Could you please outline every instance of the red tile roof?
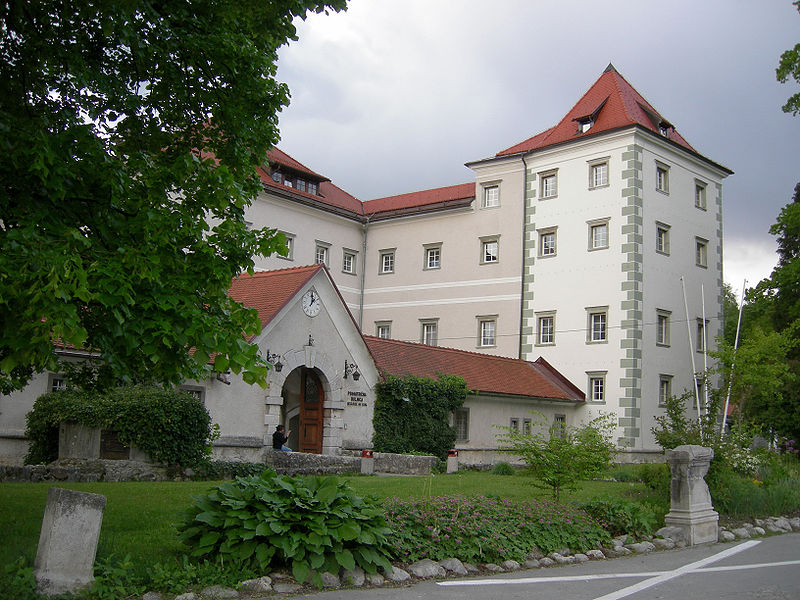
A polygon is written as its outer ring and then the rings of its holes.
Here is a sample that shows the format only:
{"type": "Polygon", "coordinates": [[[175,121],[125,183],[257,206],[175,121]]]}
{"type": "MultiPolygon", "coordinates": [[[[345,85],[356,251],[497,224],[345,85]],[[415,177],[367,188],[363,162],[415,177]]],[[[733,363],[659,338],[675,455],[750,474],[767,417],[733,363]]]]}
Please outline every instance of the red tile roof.
{"type": "Polygon", "coordinates": [[[304,165],[278,148],[274,147],[267,151],[267,159],[270,164],[275,163],[286,166],[296,171],[305,173],[320,181],[327,180],[329,179],[315,172],[304,165]]]}
{"type": "Polygon", "coordinates": [[[243,274],[233,280],[229,293],[230,297],[250,308],[255,308],[258,312],[262,328],[268,324],[277,314],[318,271],[323,269],[323,265],[312,265],[279,270],[257,272],[252,275],[243,274]]]}
{"type": "Polygon", "coordinates": [[[636,91],[610,64],[600,77],[557,125],[518,144],[496,153],[501,156],[537,150],[565,142],[593,136],[601,133],[632,126],[639,126],[660,135],[660,125],[667,126],[667,139],[695,153],[694,148],[661,116],[659,112],[636,91]],[[580,121],[591,117],[594,122],[591,128],[582,133],[579,128],[580,121]]]}
{"type": "Polygon", "coordinates": [[[370,200],[363,203],[365,214],[372,215],[424,207],[429,208],[439,205],[443,208],[452,204],[474,199],[475,195],[475,182],[420,191],[370,200]]]}
{"type": "Polygon", "coordinates": [[[573,402],[585,401],[584,394],[542,359],[532,362],[453,349],[367,336],[363,336],[381,374],[389,374],[397,376],[414,375],[422,377],[436,377],[439,373],[458,375],[464,378],[470,390],[493,394],[514,395],[573,402]]]}

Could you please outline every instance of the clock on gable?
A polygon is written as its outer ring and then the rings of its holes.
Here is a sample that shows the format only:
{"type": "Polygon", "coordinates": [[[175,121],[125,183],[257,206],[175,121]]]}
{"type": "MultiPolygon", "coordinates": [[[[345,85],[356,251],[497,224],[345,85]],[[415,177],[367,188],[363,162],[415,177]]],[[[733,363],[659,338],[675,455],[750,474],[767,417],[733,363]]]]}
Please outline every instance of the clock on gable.
{"type": "Polygon", "coordinates": [[[305,313],[306,314],[311,317],[318,315],[321,309],[321,300],[319,294],[313,288],[305,293],[302,298],[302,308],[305,313]]]}

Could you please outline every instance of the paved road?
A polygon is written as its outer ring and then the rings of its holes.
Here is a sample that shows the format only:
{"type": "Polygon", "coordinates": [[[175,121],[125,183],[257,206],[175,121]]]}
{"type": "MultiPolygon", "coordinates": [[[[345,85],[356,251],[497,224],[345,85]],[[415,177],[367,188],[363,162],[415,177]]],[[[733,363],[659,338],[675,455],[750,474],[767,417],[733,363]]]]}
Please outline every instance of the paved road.
{"type": "Polygon", "coordinates": [[[407,587],[333,591],[299,597],[318,600],[455,600],[623,600],[687,600],[700,599],[751,600],[800,600],[800,532],[752,540],[682,549],[554,568],[520,571],[488,577],[425,581],[407,587]]]}

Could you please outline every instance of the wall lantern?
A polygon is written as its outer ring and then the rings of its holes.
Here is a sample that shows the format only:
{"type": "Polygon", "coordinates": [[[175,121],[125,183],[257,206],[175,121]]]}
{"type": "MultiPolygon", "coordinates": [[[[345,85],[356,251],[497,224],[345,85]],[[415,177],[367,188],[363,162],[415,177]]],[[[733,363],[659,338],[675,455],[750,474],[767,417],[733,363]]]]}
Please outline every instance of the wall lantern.
{"type": "Polygon", "coordinates": [[[226,385],[230,385],[231,383],[230,378],[229,380],[230,370],[229,370],[225,372],[216,372],[215,377],[216,380],[221,382],[226,385]]]}
{"type": "Polygon", "coordinates": [[[348,375],[352,375],[353,381],[358,381],[361,375],[355,363],[349,363],[345,359],[344,374],[343,379],[347,379],[348,375]]]}
{"type": "Polygon", "coordinates": [[[270,353],[269,348],[266,354],[266,358],[267,362],[273,365],[276,372],[280,373],[282,371],[283,365],[280,361],[280,357],[277,353],[273,354],[270,353]]]}

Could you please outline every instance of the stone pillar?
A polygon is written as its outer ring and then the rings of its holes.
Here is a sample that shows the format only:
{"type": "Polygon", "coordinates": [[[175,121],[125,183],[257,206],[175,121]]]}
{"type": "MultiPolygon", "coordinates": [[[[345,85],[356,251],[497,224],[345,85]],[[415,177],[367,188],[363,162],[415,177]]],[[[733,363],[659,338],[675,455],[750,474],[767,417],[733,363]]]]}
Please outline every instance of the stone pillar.
{"type": "Polygon", "coordinates": [[[454,449],[448,451],[448,455],[446,467],[446,474],[454,473],[458,471],[458,451],[454,449]]]}
{"type": "Polygon", "coordinates": [[[49,596],[73,593],[94,581],[93,568],[106,498],[101,495],[56,488],[49,488],[47,500],[34,567],[34,576],[37,583],[37,593],[49,596]]]}
{"type": "Polygon", "coordinates": [[[101,431],[99,427],[91,427],[76,423],[61,422],[59,426],[59,445],[58,458],[98,459],[100,455],[101,435],[101,431]]]}
{"type": "Polygon", "coordinates": [[[704,479],[714,455],[713,449],[695,445],[684,445],[666,452],[666,459],[670,466],[672,476],[671,483],[671,510],[665,517],[665,525],[681,530],[683,537],[688,545],[716,542],[718,538],[718,514],[713,508],[708,487],[704,479]]]}
{"type": "Polygon", "coordinates": [[[373,450],[363,449],[361,455],[361,461],[360,470],[362,474],[370,475],[374,473],[374,455],[373,450]]]}

